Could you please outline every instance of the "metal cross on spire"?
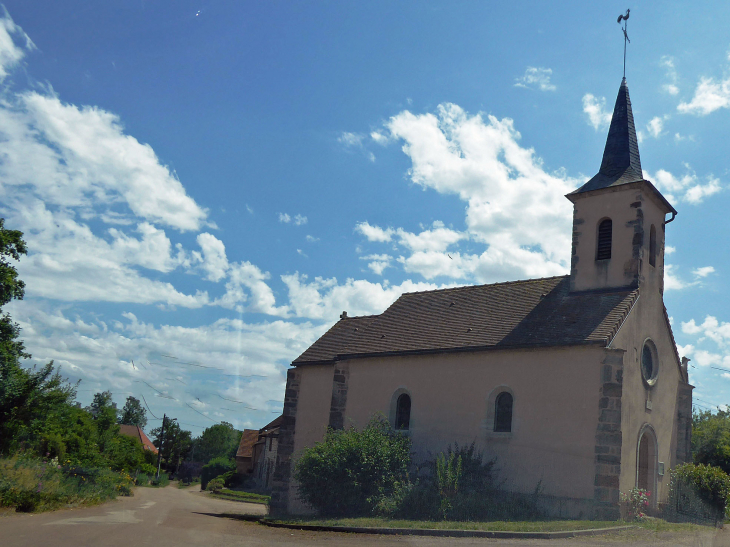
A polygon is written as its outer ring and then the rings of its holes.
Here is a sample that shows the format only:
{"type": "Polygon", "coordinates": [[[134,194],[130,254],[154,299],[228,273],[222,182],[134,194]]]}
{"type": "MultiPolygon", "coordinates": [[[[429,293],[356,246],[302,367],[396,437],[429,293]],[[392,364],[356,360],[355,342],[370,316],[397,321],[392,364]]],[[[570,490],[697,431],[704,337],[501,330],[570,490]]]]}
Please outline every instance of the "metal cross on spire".
{"type": "Polygon", "coordinates": [[[630,40],[627,34],[627,22],[629,18],[630,14],[630,9],[627,9],[625,14],[618,17],[617,22],[620,24],[623,19],[624,25],[622,28],[625,40],[624,45],[624,59],[623,76],[625,79],[626,57],[626,48],[627,42],[630,43],[630,40]]]}

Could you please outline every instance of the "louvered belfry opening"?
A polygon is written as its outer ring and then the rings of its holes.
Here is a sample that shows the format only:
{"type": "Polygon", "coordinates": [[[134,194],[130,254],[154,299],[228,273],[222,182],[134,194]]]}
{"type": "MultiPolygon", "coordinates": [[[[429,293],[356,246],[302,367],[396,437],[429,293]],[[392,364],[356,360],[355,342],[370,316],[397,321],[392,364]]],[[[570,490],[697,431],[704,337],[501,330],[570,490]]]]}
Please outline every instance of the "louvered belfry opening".
{"type": "Polygon", "coordinates": [[[612,223],[611,219],[605,219],[599,224],[596,260],[605,260],[611,258],[612,234],[612,223]]]}
{"type": "Polygon", "coordinates": [[[650,240],[649,259],[650,265],[654,267],[656,266],[656,229],[654,225],[651,225],[650,232],[650,240]]]}

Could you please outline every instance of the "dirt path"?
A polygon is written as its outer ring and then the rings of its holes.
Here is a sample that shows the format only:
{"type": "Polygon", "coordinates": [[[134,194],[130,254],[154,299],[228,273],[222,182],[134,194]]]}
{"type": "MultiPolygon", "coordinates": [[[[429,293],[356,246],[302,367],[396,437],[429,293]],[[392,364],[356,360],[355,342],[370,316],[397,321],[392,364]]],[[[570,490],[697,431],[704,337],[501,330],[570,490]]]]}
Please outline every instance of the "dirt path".
{"type": "Polygon", "coordinates": [[[504,545],[566,547],[631,545],[650,546],[675,545],[705,547],[730,547],[730,526],[719,532],[708,529],[700,534],[675,534],[658,536],[642,530],[620,535],[562,540],[497,540],[466,538],[438,538],[407,536],[402,537],[352,534],[307,532],[270,528],[240,519],[245,514],[263,515],[266,509],[263,505],[233,502],[211,498],[197,488],[180,490],[172,486],[163,489],[137,488],[134,497],[120,499],[100,506],[31,515],[23,514],[6,514],[0,518],[0,545],[7,547],[50,545],[57,547],[101,546],[118,547],[138,546],[171,547],[202,545],[219,547],[236,546],[364,546],[395,546],[416,545],[426,547],[504,545]]]}

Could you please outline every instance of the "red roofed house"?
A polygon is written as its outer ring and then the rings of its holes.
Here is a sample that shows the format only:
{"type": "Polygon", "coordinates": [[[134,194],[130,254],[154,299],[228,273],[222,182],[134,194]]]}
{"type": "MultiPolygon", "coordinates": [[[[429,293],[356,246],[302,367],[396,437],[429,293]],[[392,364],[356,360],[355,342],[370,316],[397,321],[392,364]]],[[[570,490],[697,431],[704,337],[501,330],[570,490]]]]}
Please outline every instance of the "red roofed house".
{"type": "MultiPolygon", "coordinates": [[[[619,494],[635,487],[650,490],[652,506],[668,497],[670,468],[690,459],[692,387],[688,381],[687,360],[679,357],[663,300],[665,231],[677,212],[651,182],[644,180],[626,79],[621,82],[599,173],[566,197],[574,204],[570,271],[565,276],[403,294],[379,316],[342,318],[294,362],[287,375],[283,418],[278,431],[278,452],[271,506],[274,512],[302,513],[310,510],[299,501],[291,466],[303,449],[321,441],[327,428],[363,427],[376,412],[387,417],[394,428],[411,437],[416,459],[432,459],[454,442],[467,446],[473,441],[488,459],[496,459],[500,481],[513,492],[530,493],[540,487],[547,511],[558,517],[617,519],[619,494]]],[[[469,160],[455,155],[454,162],[469,160]]]]}
{"type": "Polygon", "coordinates": [[[253,454],[254,466],[253,473],[258,487],[267,490],[271,488],[278,450],[278,444],[279,428],[284,416],[281,415],[258,431],[258,439],[253,448],[253,454]]]}
{"type": "Polygon", "coordinates": [[[241,440],[236,455],[236,472],[239,474],[248,474],[253,472],[254,465],[253,454],[253,448],[258,439],[259,434],[258,430],[245,429],[242,434],[241,440]]]}
{"type": "Polygon", "coordinates": [[[135,425],[120,425],[119,434],[128,436],[136,438],[140,441],[144,449],[150,451],[155,454],[157,454],[158,450],[146,435],[143,430],[139,427],[135,425]]]}

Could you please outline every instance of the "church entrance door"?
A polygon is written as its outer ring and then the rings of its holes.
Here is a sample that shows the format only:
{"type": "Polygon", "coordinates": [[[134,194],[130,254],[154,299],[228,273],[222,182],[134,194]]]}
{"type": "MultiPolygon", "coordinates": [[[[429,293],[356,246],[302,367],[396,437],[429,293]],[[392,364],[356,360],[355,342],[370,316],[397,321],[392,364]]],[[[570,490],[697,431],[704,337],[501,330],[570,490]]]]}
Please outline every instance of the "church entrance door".
{"type": "Polygon", "coordinates": [[[656,507],[657,446],[657,442],[655,432],[651,426],[645,425],[640,432],[638,445],[637,458],[637,470],[636,487],[650,492],[650,502],[652,507],[656,507]]]}

